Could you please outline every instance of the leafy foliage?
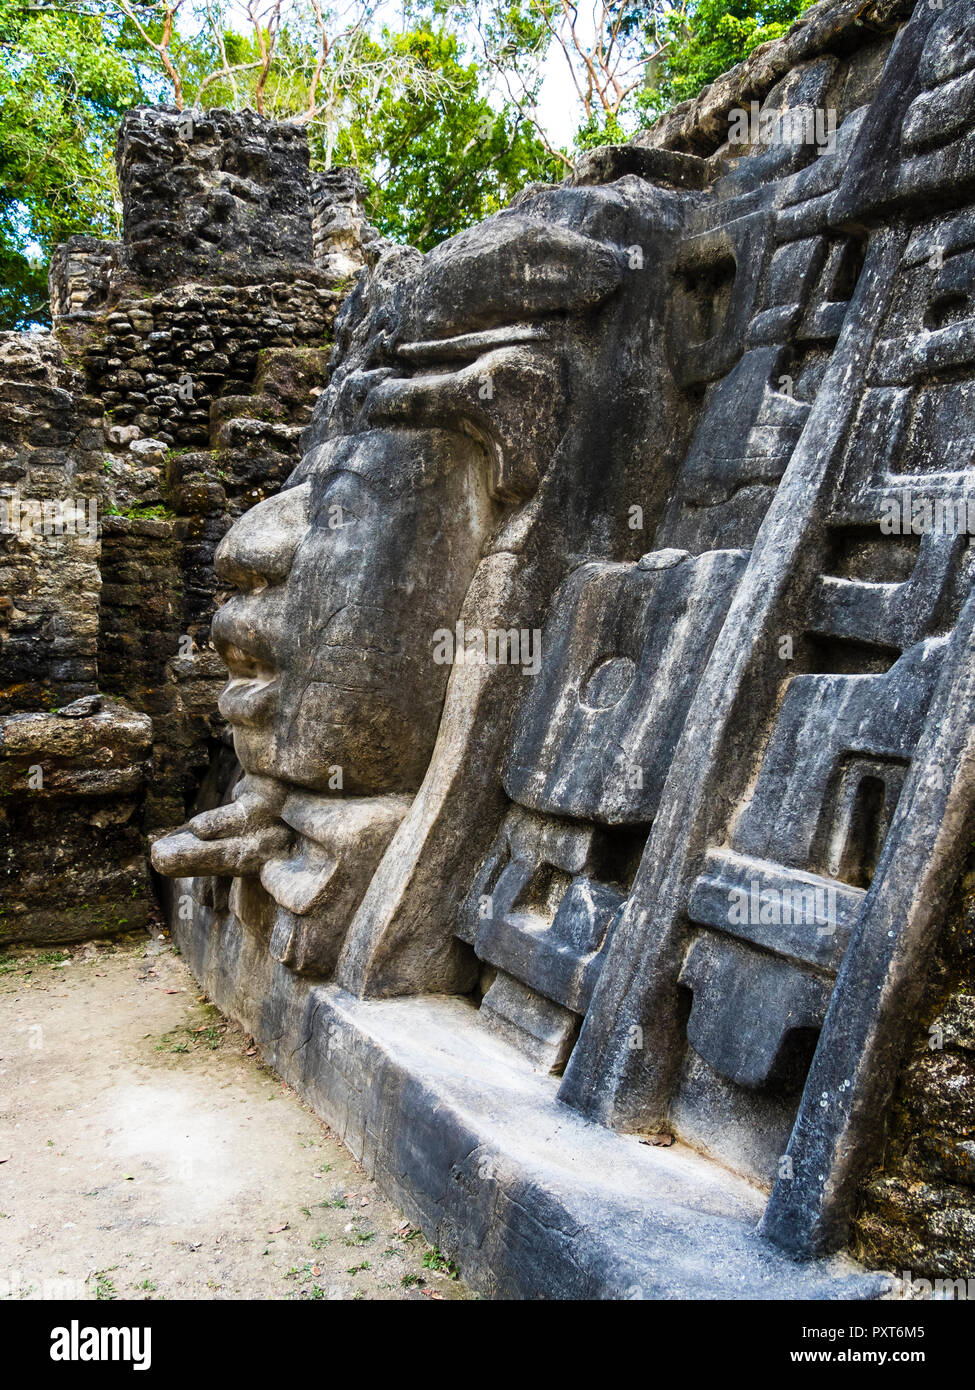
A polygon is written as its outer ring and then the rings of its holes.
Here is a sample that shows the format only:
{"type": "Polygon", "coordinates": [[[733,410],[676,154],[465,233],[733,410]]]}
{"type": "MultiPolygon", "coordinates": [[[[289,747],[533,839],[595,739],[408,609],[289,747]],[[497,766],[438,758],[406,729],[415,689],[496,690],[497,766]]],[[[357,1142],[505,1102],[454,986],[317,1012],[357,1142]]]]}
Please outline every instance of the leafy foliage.
{"type": "Polygon", "coordinates": [[[112,152],[118,121],[125,108],[154,98],[153,86],[124,25],[69,0],[56,10],[0,0],[0,275],[0,321],[12,328],[42,316],[47,287],[43,266],[55,244],[75,232],[116,235],[115,182],[112,152]]]}
{"type": "MultiPolygon", "coordinates": [[[[443,88],[419,95],[405,83],[387,85],[377,95],[365,81],[350,95],[350,118],[339,134],[334,153],[335,162],[355,165],[367,181],[370,215],[385,235],[425,250],[504,205],[527,182],[555,176],[558,172],[529,126],[510,108],[495,113],[481,92],[481,73],[475,63],[461,64],[457,37],[442,30],[421,29],[402,35],[384,33],[382,42],[448,79],[443,88]]],[[[321,151],[314,124],[311,130],[313,160],[321,151]]]]}
{"type": "Polygon", "coordinates": [[[569,61],[581,110],[574,150],[627,139],[637,125],[704,86],[759,45],[782,34],[813,0],[598,0],[591,35],[574,7],[552,0],[404,0],[397,29],[375,27],[376,0],[360,0],[351,20],[337,18],[318,0],[0,0],[0,329],[46,322],[46,264],[55,245],[76,231],[112,237],[119,234],[113,147],[121,117],[132,105],[172,100],[203,106],[255,107],[273,118],[302,120],[308,130],[314,168],[351,163],[367,181],[369,214],[386,235],[425,250],[502,206],[527,182],[562,177],[573,156],[550,140],[539,119],[538,100],[547,63],[569,61]]]}
{"type": "Polygon", "coordinates": [[[724,72],[742,61],[758,46],[782,36],[815,0],[691,0],[684,14],[674,11],[661,28],[669,42],[647,88],[637,100],[640,108],[651,115],[698,94],[702,88],[724,72]]]}

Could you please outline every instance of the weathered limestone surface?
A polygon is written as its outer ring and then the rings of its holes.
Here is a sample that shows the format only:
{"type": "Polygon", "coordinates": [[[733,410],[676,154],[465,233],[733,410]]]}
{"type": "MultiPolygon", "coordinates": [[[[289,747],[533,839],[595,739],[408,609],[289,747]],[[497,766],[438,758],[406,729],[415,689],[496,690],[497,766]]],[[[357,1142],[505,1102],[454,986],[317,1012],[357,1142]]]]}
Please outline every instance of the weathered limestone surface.
{"type": "Polygon", "coordinates": [[[151,898],[138,810],[152,771],[152,719],[98,694],[83,697],[53,712],[13,714],[0,720],[0,794],[3,798],[4,865],[2,929],[4,939],[28,936],[34,942],[62,942],[130,930],[149,922],[151,898]]]}
{"type": "MultiPolygon", "coordinates": [[[[676,106],[634,141],[636,145],[707,155],[719,150],[727,140],[729,111],[754,101],[763,102],[779,81],[817,59],[840,57],[833,96],[852,103],[871,97],[870,79],[889,48],[897,23],[908,19],[916,7],[916,0],[822,0],[811,7],[781,40],[760,46],[742,63],[716,79],[695,98],[676,106]]],[[[944,8],[939,0],[928,8],[944,8]]]]}
{"type": "Polygon", "coordinates": [[[315,174],[312,187],[312,234],[315,262],[330,280],[345,281],[369,264],[373,264],[388,244],[368,221],[364,211],[366,188],[361,178],[355,170],[343,167],[315,174]]]}
{"type": "Polygon", "coordinates": [[[222,110],[181,112],[174,108],[139,108],[126,114],[119,136],[118,165],[128,257],[142,280],[167,284],[199,278],[228,280],[239,273],[251,281],[271,279],[275,267],[289,271],[296,265],[311,263],[311,215],[307,142],[299,125],[267,121],[251,112],[237,114],[222,110]]]}
{"type": "Polygon", "coordinates": [[[100,577],[98,565],[97,510],[87,501],[100,495],[98,403],[85,396],[80,376],[65,362],[56,341],[48,334],[0,334],[0,636],[3,658],[0,710],[4,713],[85,694],[94,678],[100,577]]]}
{"type": "Polygon", "coordinates": [[[898,1276],[966,1278],[973,1268],[971,851],[975,801],[975,22],[964,0],[823,0],[792,31],[626,146],[592,151],[569,184],[526,190],[509,208],[426,255],[383,244],[362,225],[361,186],[347,172],[311,178],[300,138],[251,116],[134,112],[119,144],[127,233],[122,246],[73,240],[56,263],[57,339],[3,342],[3,491],[97,479],[105,514],[95,545],[20,532],[4,538],[4,559],[20,588],[1,612],[3,680],[4,933],[56,938],[58,877],[43,874],[51,842],[101,914],[146,901],[141,839],[198,813],[152,848],[172,926],[203,988],[235,1017],[478,1289],[515,1297],[882,1297],[898,1276]]]}
{"type": "Polygon", "coordinates": [[[208,638],[217,592],[213,554],[233,520],[278,489],[300,456],[300,437],[325,382],[334,319],[351,279],[379,243],[362,216],[362,184],[354,177],[311,175],[301,130],[226,111],[186,117],[164,107],[129,112],[119,135],[118,157],[125,209],[122,242],[75,236],[55,254],[50,275],[54,333],[5,334],[0,342],[0,697],[0,724],[0,940],[66,940],[141,924],[152,913],[145,834],[183,821],[209,775],[229,755],[216,702],[226,673],[208,638]],[[79,775],[86,760],[95,774],[105,755],[115,764],[111,722],[93,714],[66,725],[51,720],[74,700],[95,694],[150,733],[130,749],[125,788],[79,775]],[[65,776],[60,750],[65,727],[89,731],[76,756],[78,776],[65,776]],[[34,731],[29,759],[20,754],[25,727],[34,731]]]}
{"type": "Polygon", "coordinates": [[[790,33],[628,146],[593,151],[570,184],[526,190],[510,208],[428,254],[388,248],[342,308],[330,376],[288,485],[233,526],[214,557],[230,596],[214,618],[213,639],[231,674],[221,700],[239,758],[222,800],[154,847],[183,946],[207,991],[257,1034],[275,1062],[485,1292],[526,1297],[876,1296],[892,1285],[844,1260],[851,1245],[871,1266],[964,1275],[971,1258],[970,991],[949,909],[972,842],[975,719],[973,376],[975,372],[975,27],[968,6],[826,0],[790,33]],[[910,1055],[910,1038],[936,1016],[942,1050],[910,1055]]]}

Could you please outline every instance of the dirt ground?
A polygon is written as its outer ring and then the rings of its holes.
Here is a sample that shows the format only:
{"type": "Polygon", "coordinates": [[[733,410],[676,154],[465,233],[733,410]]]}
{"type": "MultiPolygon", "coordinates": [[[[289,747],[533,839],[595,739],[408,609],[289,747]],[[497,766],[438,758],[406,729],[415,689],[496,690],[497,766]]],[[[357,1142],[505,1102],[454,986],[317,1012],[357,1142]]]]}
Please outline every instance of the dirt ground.
{"type": "Polygon", "coordinates": [[[266,1066],[246,1035],[208,1004],[169,940],[140,936],[53,951],[13,950],[0,957],[0,1299],[84,1297],[102,1299],[455,1299],[470,1297],[447,1263],[379,1192],[336,1138],[266,1066]]]}

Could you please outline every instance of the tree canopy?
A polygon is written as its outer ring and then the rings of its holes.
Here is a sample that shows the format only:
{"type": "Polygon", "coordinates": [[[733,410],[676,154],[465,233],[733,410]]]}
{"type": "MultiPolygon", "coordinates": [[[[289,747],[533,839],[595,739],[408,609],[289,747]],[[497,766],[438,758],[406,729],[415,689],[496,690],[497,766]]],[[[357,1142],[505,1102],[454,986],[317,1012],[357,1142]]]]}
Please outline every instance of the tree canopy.
{"type": "Polygon", "coordinates": [[[248,108],[307,126],[313,167],[352,163],[366,180],[370,215],[385,234],[425,250],[508,202],[517,190],[533,180],[561,177],[581,149],[624,138],[672,104],[692,95],[759,45],[782,33],[813,0],[593,0],[591,13],[563,0],[408,0],[392,9],[391,0],[338,0],[339,9],[323,9],[323,0],[0,0],[0,328],[46,322],[46,269],[53,246],[75,232],[118,235],[118,201],[113,154],[120,119],[133,105],[163,101],[182,106],[248,108]],[[575,97],[575,135],[558,139],[545,123],[543,84],[553,65],[567,65],[575,97]]]}
{"type": "Polygon", "coordinates": [[[119,118],[129,106],[156,99],[137,53],[130,48],[124,25],[105,12],[87,11],[71,3],[63,9],[41,8],[0,0],[0,322],[12,327],[43,314],[46,298],[46,263],[55,244],[74,232],[117,234],[116,195],[112,154],[119,118]]]}
{"type": "Polygon", "coordinates": [[[698,0],[680,13],[676,6],[662,28],[667,42],[652,83],[643,96],[642,109],[649,114],[657,113],[674,104],[697,95],[705,85],[746,58],[755,48],[782,36],[815,0],[698,0]]]}

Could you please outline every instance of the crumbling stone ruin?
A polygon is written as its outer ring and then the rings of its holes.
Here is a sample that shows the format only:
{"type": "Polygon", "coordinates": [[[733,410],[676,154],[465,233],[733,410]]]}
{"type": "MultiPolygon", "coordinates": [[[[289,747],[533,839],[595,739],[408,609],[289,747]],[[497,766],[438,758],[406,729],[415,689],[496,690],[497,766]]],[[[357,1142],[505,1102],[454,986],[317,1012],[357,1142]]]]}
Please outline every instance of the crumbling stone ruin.
{"type": "Polygon", "coordinates": [[[180,822],[193,809],[208,771],[230,757],[215,704],[226,674],[208,639],[216,592],[212,554],[228,528],[247,508],[273,494],[301,456],[300,439],[326,375],[333,321],[352,277],[381,246],[362,214],[363,185],[352,171],[310,174],[305,135],[296,127],[216,110],[203,116],[156,108],[129,112],[117,144],[125,237],[118,243],[74,236],[56,253],[50,277],[54,333],[0,334],[0,680],[2,876],[0,880],[0,940],[65,941],[142,925],[152,910],[145,835],[180,822]]]}
{"type": "MultiPolygon", "coordinates": [[[[136,114],[120,145],[128,250],[68,246],[61,266],[79,265],[80,361],[32,363],[34,389],[57,395],[82,452],[97,435],[97,403],[178,450],[124,497],[173,500],[172,531],[119,532],[104,611],[136,660],[143,619],[171,597],[161,554],[142,569],[125,542],[169,538],[183,606],[166,631],[194,637],[187,657],[153,642],[139,651],[141,704],[118,646],[110,702],[82,720],[150,718],[155,777],[142,825],[160,828],[204,767],[218,654],[230,675],[218,700],[236,755],[213,760],[190,823],[155,839],[152,855],[175,936],[209,997],[234,1016],[477,1290],[514,1298],[880,1297],[924,1279],[969,1277],[975,1252],[975,969],[971,859],[975,742],[975,431],[975,22],[963,0],[823,0],[787,35],[627,145],[592,151],[565,185],[529,188],[506,210],[428,253],[378,245],[338,314],[327,376],[288,376],[291,395],[274,389],[281,311],[231,310],[235,352],[211,325],[211,306],[282,304],[298,287],[275,256],[293,257],[312,215],[337,233],[336,256],[362,240],[354,195],[326,223],[300,177],[293,137],[243,124],[267,161],[226,156],[230,117],[183,139],[169,115],[136,114]],[[276,427],[297,425],[324,381],[293,460],[227,384],[244,348],[276,427]],[[254,253],[271,281],[244,287],[247,202],[262,212],[254,253]],[[120,276],[147,288],[108,313],[88,301],[120,276]],[[187,369],[208,403],[181,411],[174,371],[187,369]],[[161,701],[197,681],[196,725],[161,701]],[[180,140],[172,175],[158,181],[146,167],[180,140]],[[201,283],[154,286],[154,267],[201,283]],[[224,600],[211,617],[210,559],[224,600]],[[84,369],[86,395],[57,375],[84,369]],[[215,288],[221,246],[233,275],[215,288]]],[[[2,736],[22,802],[25,729],[38,728],[34,762],[57,768],[56,717],[8,718],[2,736]]],[[[303,311],[287,305],[293,338],[339,297],[304,267],[303,311]]],[[[94,647],[57,665],[62,680],[111,648],[100,622],[94,647]]]]}

